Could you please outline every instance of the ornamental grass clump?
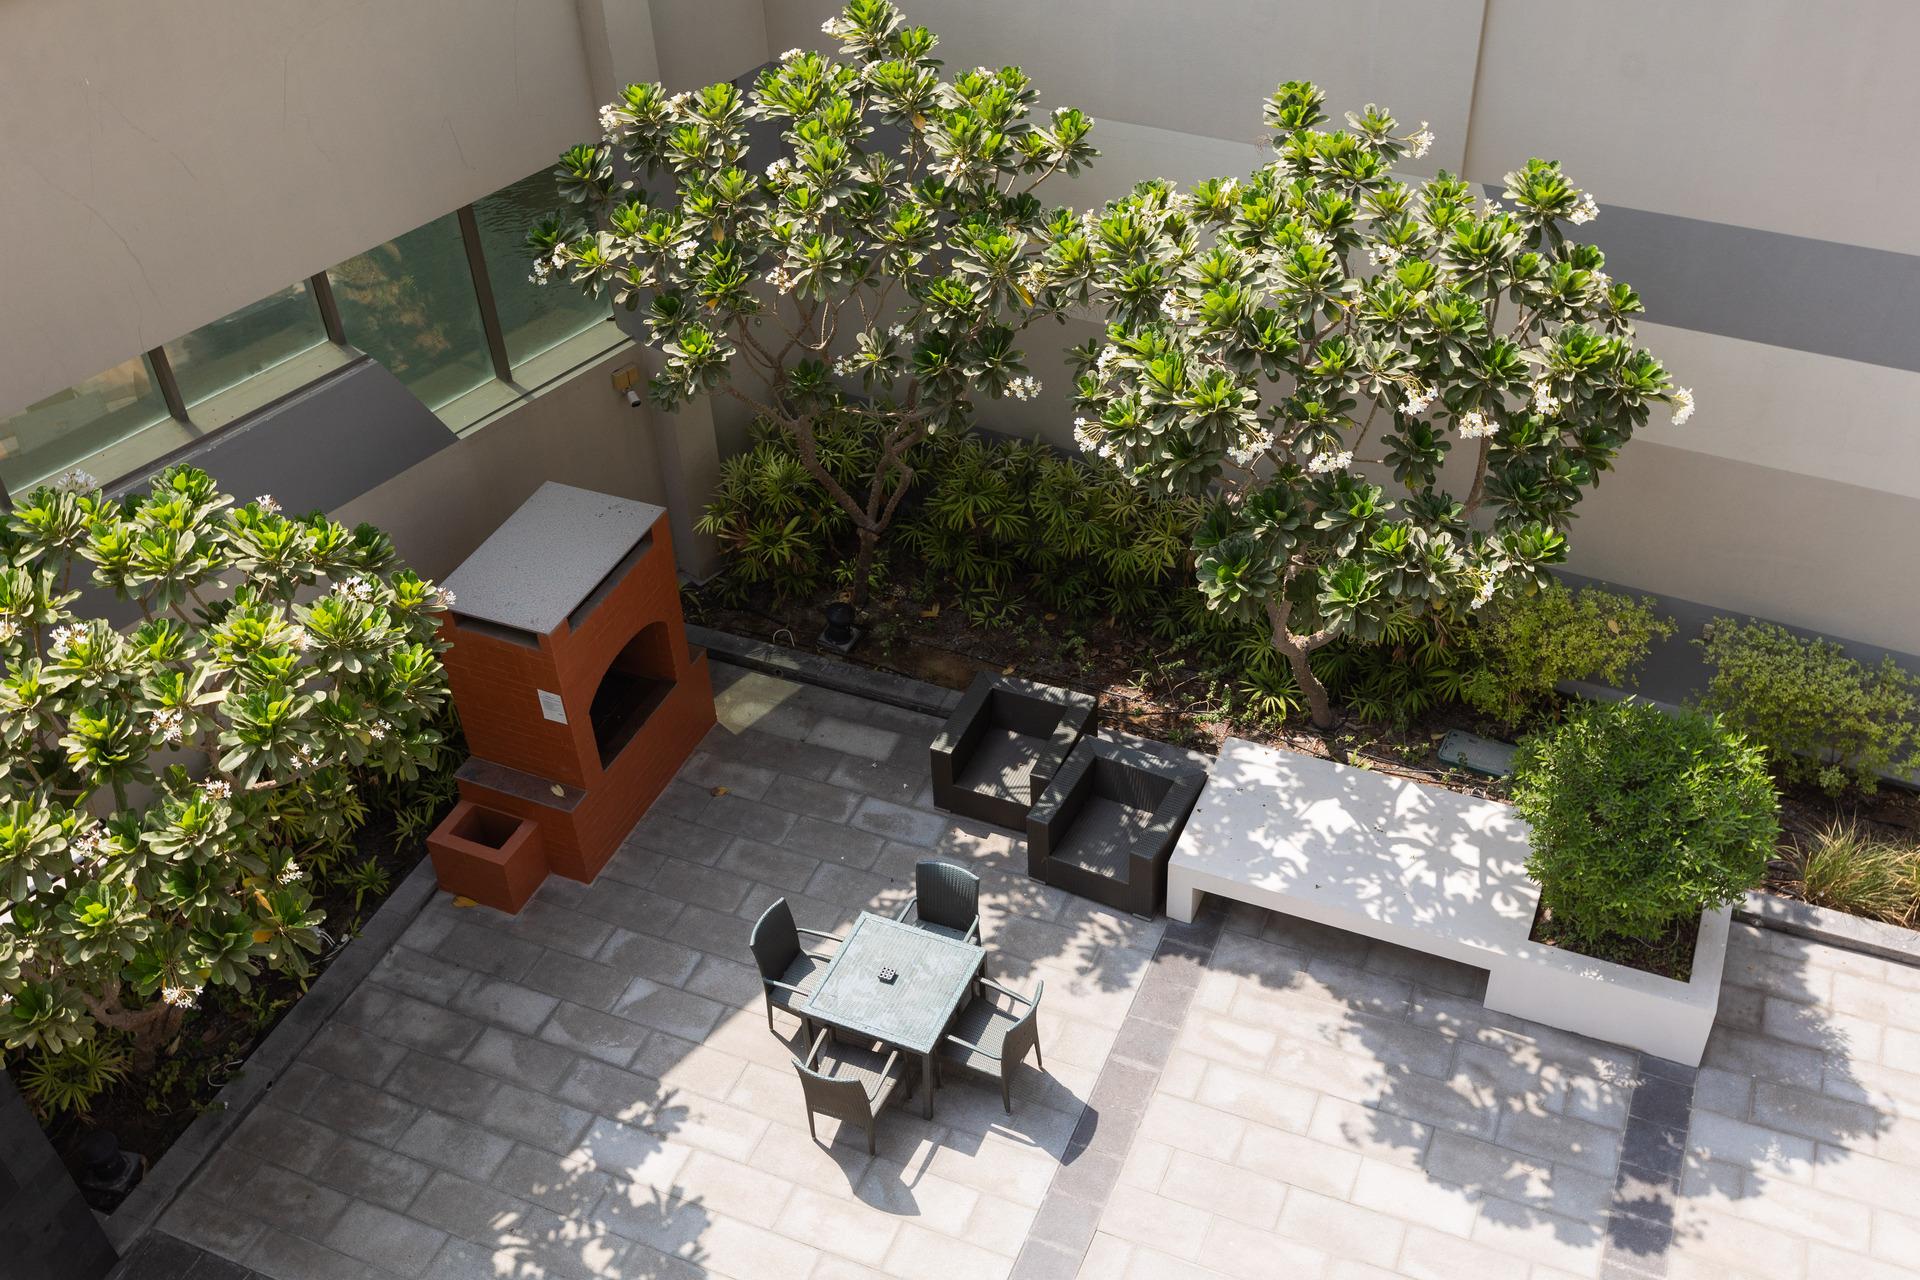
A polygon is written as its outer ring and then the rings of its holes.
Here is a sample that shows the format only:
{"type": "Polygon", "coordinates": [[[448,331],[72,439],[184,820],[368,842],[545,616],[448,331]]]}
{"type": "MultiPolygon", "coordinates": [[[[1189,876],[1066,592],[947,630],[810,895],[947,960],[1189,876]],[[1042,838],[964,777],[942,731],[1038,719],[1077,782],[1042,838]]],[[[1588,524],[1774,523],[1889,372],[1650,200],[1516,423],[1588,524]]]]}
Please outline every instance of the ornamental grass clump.
{"type": "Polygon", "coordinates": [[[41,487],[17,505],[0,536],[0,1049],[58,1056],[105,1030],[130,1039],[137,1067],[147,1065],[206,987],[246,989],[264,969],[303,975],[324,941],[302,858],[355,828],[367,814],[355,778],[412,778],[435,763],[442,741],[435,722],[446,695],[436,630],[447,596],[398,564],[390,540],[371,526],[349,529],[320,515],[287,517],[268,496],[237,507],[204,472],[183,466],[162,472],[147,494],[113,499],[90,487],[41,487]],[[76,570],[91,564],[91,581],[130,603],[128,625],[74,614],[76,570]]]}
{"type": "Polygon", "coordinates": [[[1799,845],[1795,852],[1795,890],[1809,903],[1865,917],[1900,923],[1913,918],[1917,905],[1916,890],[1920,890],[1920,851],[1877,837],[1854,821],[1836,819],[1799,845]]]}
{"type": "Polygon", "coordinates": [[[1760,882],[1778,839],[1777,799],[1762,750],[1710,717],[1688,711],[1670,715],[1648,704],[1631,701],[1581,705],[1559,724],[1522,740],[1513,770],[1514,804],[1531,828],[1530,875],[1539,883],[1549,931],[1555,939],[1589,954],[1610,958],[1685,930],[1704,912],[1731,904],[1760,882]]]}
{"type": "Polygon", "coordinates": [[[806,471],[855,528],[858,558],[851,579],[854,604],[865,603],[874,555],[914,477],[909,455],[930,433],[969,425],[981,397],[1031,399],[1040,389],[1017,343],[1024,328],[1086,299],[1087,235],[1071,211],[1048,209],[1034,192],[1051,176],[1076,173],[1095,157],[1089,116],[1068,106],[1037,114],[1038,92],[1019,67],[974,67],[948,75],[933,54],[938,39],[887,0],[852,0],[823,26],[834,51],[787,50],[745,90],[724,82],[690,93],[669,94],[657,83],[632,84],[601,112],[602,137],[564,152],[555,176],[570,209],[531,228],[535,280],[563,280],[644,316],[647,339],[663,359],[649,386],[652,402],[670,411],[701,394],[727,394],[791,437],[806,471]],[[851,415],[869,420],[877,452],[869,477],[850,487],[818,456],[821,425],[851,415]],[[857,381],[860,399],[841,394],[857,381]]]}
{"type": "Polygon", "coordinates": [[[1564,561],[1573,511],[1659,404],[1684,422],[1694,399],[1634,337],[1640,296],[1608,274],[1602,250],[1569,237],[1598,214],[1598,204],[1551,161],[1533,159],[1509,174],[1497,199],[1446,170],[1429,179],[1400,179],[1393,167],[1434,142],[1373,105],[1324,130],[1323,93],[1308,82],[1285,82],[1264,109],[1277,158],[1245,179],[1213,178],[1183,189],[1151,180],[1084,220],[1094,302],[1108,320],[1105,336],[1076,349],[1079,447],[1112,462],[1137,484],[1207,502],[1194,542],[1197,585],[1213,610],[1262,623],[1322,728],[1335,718],[1311,655],[1343,637],[1372,642],[1406,620],[1468,613],[1516,585],[1544,582],[1548,567],[1564,561]]]}

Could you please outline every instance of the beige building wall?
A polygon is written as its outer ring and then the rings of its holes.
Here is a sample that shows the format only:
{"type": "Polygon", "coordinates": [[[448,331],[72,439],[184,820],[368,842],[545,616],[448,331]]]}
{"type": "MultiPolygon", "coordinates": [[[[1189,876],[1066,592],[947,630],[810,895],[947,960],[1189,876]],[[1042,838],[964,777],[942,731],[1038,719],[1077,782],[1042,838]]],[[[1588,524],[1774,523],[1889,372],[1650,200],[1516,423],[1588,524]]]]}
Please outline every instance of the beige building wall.
{"type": "MultiPolygon", "coordinates": [[[[73,0],[0,6],[0,44],[11,56],[0,90],[0,263],[0,414],[91,375],[521,177],[594,129],[593,109],[626,80],[659,77],[676,90],[743,74],[789,46],[818,46],[832,0],[427,0],[376,6],[333,0],[172,0],[164,6],[73,0]]],[[[1329,91],[1333,116],[1375,100],[1440,135],[1427,161],[1490,183],[1532,154],[1559,156],[1608,208],[1591,232],[1604,245],[1631,213],[1644,233],[1669,216],[1776,234],[1754,271],[1788,270],[1805,249],[1882,251],[1860,277],[1868,285],[1920,255],[1907,144],[1920,90],[1905,61],[1920,32],[1920,8],[1899,0],[1863,0],[1844,15],[1787,0],[1675,5],[1655,0],[1368,0],[1332,7],[1303,0],[909,0],[909,16],[937,30],[950,66],[1016,61],[1034,75],[1044,107],[1072,103],[1095,115],[1103,160],[1079,182],[1048,185],[1054,198],[1095,204],[1146,176],[1242,172],[1263,158],[1260,102],[1281,78],[1314,78],[1329,91]]],[[[1684,429],[1655,424],[1585,506],[1573,534],[1576,571],[1919,653],[1920,611],[1908,547],[1920,520],[1920,350],[1885,337],[1911,328],[1911,298],[1895,294],[1820,311],[1815,287],[1794,333],[1755,338],[1749,302],[1686,282],[1686,315],[1659,303],[1660,279],[1637,278],[1655,308],[1643,336],[1699,394],[1700,410],[1684,429]]],[[[538,397],[351,505],[394,529],[425,568],[445,568],[541,479],[578,477],[648,498],[663,490],[643,422],[587,372],[576,392],[538,397]]],[[[1026,346],[1046,397],[986,406],[982,425],[1067,443],[1072,415],[1060,349],[1093,331],[1080,320],[1032,330],[1026,346]]],[[[745,435],[742,414],[721,400],[698,427],[730,447],[745,435]]]]}

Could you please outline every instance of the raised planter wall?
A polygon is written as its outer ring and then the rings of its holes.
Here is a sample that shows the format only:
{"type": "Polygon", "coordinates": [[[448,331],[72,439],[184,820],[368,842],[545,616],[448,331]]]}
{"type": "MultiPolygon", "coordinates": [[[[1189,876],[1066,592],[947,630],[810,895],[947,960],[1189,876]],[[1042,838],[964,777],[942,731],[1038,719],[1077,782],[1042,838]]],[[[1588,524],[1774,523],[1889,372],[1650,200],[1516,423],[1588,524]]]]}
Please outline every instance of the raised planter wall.
{"type": "Polygon", "coordinates": [[[1519,1016],[1698,1067],[1716,1015],[1727,951],[1732,908],[1723,908],[1702,916],[1690,980],[1686,983],[1534,942],[1507,963],[1490,968],[1484,1004],[1491,1010],[1519,1016]]]}

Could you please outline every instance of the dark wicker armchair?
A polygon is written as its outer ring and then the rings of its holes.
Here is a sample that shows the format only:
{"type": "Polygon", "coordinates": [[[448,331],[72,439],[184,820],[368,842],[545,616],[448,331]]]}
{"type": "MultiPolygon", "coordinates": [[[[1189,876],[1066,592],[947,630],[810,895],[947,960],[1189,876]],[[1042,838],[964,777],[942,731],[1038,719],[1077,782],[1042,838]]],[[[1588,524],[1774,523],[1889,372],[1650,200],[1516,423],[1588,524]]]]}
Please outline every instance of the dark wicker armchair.
{"type": "Polygon", "coordinates": [[[981,991],[959,1012],[951,1032],[945,1037],[935,1057],[936,1078],[949,1065],[999,1079],[1005,1111],[1011,1115],[1011,1080],[1013,1067],[1032,1053],[1040,1070],[1044,1070],[1037,1030],[1037,1011],[1045,984],[1037,982],[1030,998],[992,980],[982,978],[981,991]]]}
{"type": "Polygon", "coordinates": [[[916,865],[915,894],[897,913],[896,919],[903,922],[917,910],[916,927],[967,942],[979,943],[981,936],[979,903],[981,879],[966,868],[936,860],[921,860],[916,865]]]}
{"type": "Polygon", "coordinates": [[[977,678],[930,747],[934,803],[940,808],[1015,830],[1024,829],[1027,813],[1081,736],[1093,730],[1097,705],[1091,695],[984,673],[977,678]]]}
{"type": "Polygon", "coordinates": [[[799,1017],[807,1034],[812,1035],[812,1023],[805,1013],[806,1002],[830,963],[832,956],[802,948],[800,934],[839,943],[840,939],[831,933],[797,927],[785,898],[773,902],[757,920],[750,934],[750,947],[763,982],[770,1031],[774,1031],[773,1014],[775,1007],[799,1017]]]}
{"type": "Polygon", "coordinates": [[[918,1062],[910,1056],[903,1061],[898,1050],[887,1053],[875,1048],[833,1044],[826,1058],[822,1056],[831,1043],[831,1033],[823,1029],[812,1043],[806,1057],[792,1059],[802,1085],[810,1135],[817,1141],[816,1115],[824,1114],[865,1130],[869,1155],[876,1154],[876,1120],[898,1087],[905,1085],[904,1098],[911,1098],[918,1062]]]}
{"type": "Polygon", "coordinates": [[[1205,774],[1166,762],[1141,751],[1089,739],[1078,744],[1028,817],[1028,874],[1049,884],[1116,909],[1150,917],[1161,909],[1165,896],[1167,864],[1180,833],[1204,786],[1205,774]]]}

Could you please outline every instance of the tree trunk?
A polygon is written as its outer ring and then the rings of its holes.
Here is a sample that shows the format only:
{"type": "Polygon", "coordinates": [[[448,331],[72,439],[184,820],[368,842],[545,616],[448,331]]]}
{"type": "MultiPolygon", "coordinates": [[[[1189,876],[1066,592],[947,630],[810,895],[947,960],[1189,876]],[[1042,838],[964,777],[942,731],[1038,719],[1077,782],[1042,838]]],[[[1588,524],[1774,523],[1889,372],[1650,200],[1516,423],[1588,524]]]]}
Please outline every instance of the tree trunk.
{"type": "Polygon", "coordinates": [[[869,599],[869,581],[880,535],[880,530],[860,527],[858,531],[858,546],[850,602],[857,612],[865,607],[869,599]]]}
{"type": "Polygon", "coordinates": [[[1307,651],[1290,640],[1276,638],[1275,646],[1287,659],[1298,684],[1307,701],[1312,723],[1318,728],[1324,730],[1333,727],[1334,719],[1327,690],[1312,672],[1307,651]]]}
{"type": "Polygon", "coordinates": [[[1311,670],[1309,656],[1312,648],[1317,647],[1324,633],[1309,638],[1309,643],[1303,643],[1287,627],[1293,605],[1287,600],[1269,600],[1266,605],[1273,648],[1287,659],[1301,693],[1306,698],[1312,722],[1317,728],[1324,730],[1333,727],[1334,721],[1328,691],[1311,670]]]}
{"type": "Polygon", "coordinates": [[[128,1010],[121,1005],[116,990],[103,1000],[88,996],[82,997],[97,1022],[106,1027],[128,1034],[131,1042],[134,1070],[145,1073],[157,1065],[161,1051],[173,1036],[179,1025],[184,1011],[160,1001],[140,1009],[128,1010]]]}

